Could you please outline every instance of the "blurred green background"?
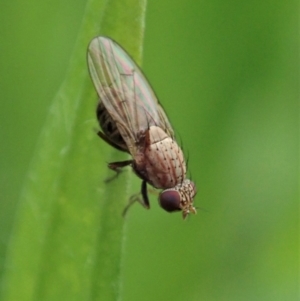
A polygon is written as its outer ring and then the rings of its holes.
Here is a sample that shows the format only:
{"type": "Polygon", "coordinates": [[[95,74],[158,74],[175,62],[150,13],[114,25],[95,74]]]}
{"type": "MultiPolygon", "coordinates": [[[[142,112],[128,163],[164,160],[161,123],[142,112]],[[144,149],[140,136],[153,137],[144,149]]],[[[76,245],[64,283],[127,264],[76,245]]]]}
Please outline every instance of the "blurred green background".
{"type": "MultiPolygon", "coordinates": [[[[159,208],[154,196],[150,212],[136,205],[130,210],[127,224],[123,268],[123,300],[299,300],[299,200],[298,179],[299,157],[298,147],[299,131],[299,76],[298,3],[294,1],[255,1],[251,2],[231,1],[167,1],[149,1],[146,20],[143,68],[167,112],[189,158],[189,170],[198,188],[196,203],[199,213],[182,222],[180,214],[167,214],[159,208]]],[[[0,4],[0,75],[1,156],[0,161],[1,182],[0,221],[0,267],[2,271],[8,241],[22,185],[50,104],[64,77],[81,23],[86,1],[57,0],[40,2],[31,0],[9,2],[0,4]]],[[[134,186],[138,188],[139,180],[134,179],[134,186]]]]}

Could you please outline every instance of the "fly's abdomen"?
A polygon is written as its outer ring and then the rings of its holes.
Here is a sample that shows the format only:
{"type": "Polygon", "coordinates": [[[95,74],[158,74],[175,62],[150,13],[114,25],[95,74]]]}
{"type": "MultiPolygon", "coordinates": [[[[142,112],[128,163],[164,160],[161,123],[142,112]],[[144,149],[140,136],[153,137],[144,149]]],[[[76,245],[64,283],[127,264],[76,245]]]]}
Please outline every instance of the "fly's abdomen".
{"type": "Polygon", "coordinates": [[[121,148],[123,150],[127,152],[128,152],[128,149],[126,144],[117,127],[116,123],[109,114],[108,112],[101,101],[98,104],[96,113],[99,124],[108,140],[109,140],[114,144],[121,148]]]}

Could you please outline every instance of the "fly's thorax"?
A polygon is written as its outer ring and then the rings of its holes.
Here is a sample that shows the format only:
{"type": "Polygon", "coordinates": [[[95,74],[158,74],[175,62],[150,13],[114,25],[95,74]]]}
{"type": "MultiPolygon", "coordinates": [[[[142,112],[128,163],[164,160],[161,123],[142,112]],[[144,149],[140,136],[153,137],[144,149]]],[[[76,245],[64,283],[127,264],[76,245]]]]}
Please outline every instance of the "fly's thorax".
{"type": "Polygon", "coordinates": [[[101,101],[99,101],[96,112],[98,121],[101,128],[106,137],[114,144],[118,146],[123,150],[128,152],[128,149],[126,144],[117,127],[116,123],[112,118],[106,109],[101,101]]]}
{"type": "Polygon", "coordinates": [[[185,219],[189,213],[197,214],[196,209],[193,204],[193,200],[196,193],[196,189],[195,185],[191,180],[185,179],[182,183],[177,185],[173,188],[162,191],[159,196],[159,202],[161,207],[165,210],[169,212],[182,211],[183,218],[185,219]]]}
{"type": "Polygon", "coordinates": [[[185,178],[186,172],[186,166],[182,150],[181,149],[173,138],[169,137],[164,130],[156,126],[152,126],[145,132],[144,145],[140,150],[142,152],[142,156],[137,154],[135,168],[137,174],[142,174],[144,179],[148,181],[153,187],[164,189],[173,187],[180,183],[182,183],[185,178]],[[140,156],[144,159],[140,160],[140,156]]]}

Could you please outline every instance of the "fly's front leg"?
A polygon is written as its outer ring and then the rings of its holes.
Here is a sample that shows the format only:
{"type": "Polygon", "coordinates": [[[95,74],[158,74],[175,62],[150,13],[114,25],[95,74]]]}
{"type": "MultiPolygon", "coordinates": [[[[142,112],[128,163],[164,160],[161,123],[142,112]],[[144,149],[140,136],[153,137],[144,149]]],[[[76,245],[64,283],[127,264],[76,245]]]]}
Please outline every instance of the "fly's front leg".
{"type": "Polygon", "coordinates": [[[142,198],[143,202],[142,204],[145,208],[149,209],[150,207],[149,199],[148,196],[147,187],[147,183],[144,179],[142,182],[141,189],[142,198]]]}
{"type": "Polygon", "coordinates": [[[142,182],[141,188],[141,192],[133,195],[130,197],[129,202],[125,208],[124,209],[122,215],[125,216],[128,210],[135,202],[139,202],[144,208],[149,209],[150,209],[150,205],[147,190],[147,183],[144,179],[142,182]]]}
{"type": "Polygon", "coordinates": [[[121,172],[122,172],[122,168],[132,164],[133,160],[128,160],[124,161],[118,162],[113,162],[108,164],[108,167],[116,172],[117,173],[113,176],[105,180],[106,184],[107,183],[113,180],[118,177],[121,172]]]}

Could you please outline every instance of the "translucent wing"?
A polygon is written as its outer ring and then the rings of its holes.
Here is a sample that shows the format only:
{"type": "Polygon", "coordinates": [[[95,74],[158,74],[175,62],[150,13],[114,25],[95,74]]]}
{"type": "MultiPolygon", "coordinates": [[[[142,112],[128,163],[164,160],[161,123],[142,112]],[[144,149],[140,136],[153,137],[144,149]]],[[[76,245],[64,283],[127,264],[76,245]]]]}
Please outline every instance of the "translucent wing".
{"type": "Polygon", "coordinates": [[[112,118],[115,122],[133,157],[136,152],[139,134],[153,125],[160,127],[172,138],[174,138],[174,133],[170,124],[151,87],[143,74],[139,68],[125,51],[114,41],[106,37],[96,37],[90,42],[87,55],[89,71],[93,82],[101,101],[112,118]]]}

